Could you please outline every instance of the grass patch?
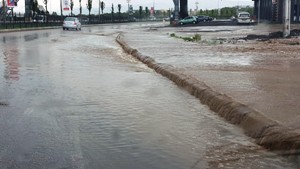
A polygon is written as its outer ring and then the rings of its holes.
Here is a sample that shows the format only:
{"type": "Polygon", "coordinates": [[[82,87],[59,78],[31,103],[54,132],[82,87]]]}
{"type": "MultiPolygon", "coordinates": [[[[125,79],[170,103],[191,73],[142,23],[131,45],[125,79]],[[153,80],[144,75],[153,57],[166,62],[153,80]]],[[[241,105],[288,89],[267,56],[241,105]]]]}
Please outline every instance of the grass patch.
{"type": "Polygon", "coordinates": [[[290,43],[288,44],[290,45],[300,45],[300,42],[292,42],[290,43]]]}
{"type": "Polygon", "coordinates": [[[167,35],[171,35],[169,36],[173,38],[183,39],[184,41],[191,42],[198,42],[204,44],[211,45],[215,45],[224,44],[224,40],[202,40],[202,38],[200,34],[195,34],[192,36],[187,36],[185,37],[176,35],[175,33],[172,33],[167,35]]]}
{"type": "Polygon", "coordinates": [[[193,42],[197,42],[201,41],[201,35],[199,34],[195,34],[194,36],[188,37],[177,36],[175,33],[171,33],[170,36],[170,37],[182,39],[185,41],[193,42]]]}

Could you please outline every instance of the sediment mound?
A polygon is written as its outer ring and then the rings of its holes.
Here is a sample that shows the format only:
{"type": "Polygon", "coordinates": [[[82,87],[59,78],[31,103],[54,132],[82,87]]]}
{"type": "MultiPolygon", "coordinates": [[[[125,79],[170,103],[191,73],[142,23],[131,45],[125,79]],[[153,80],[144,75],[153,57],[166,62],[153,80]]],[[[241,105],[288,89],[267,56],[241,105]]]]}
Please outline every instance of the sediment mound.
{"type": "Polygon", "coordinates": [[[166,64],[158,63],[152,58],[144,55],[137,50],[132,48],[124,41],[122,39],[121,35],[119,35],[116,40],[126,52],[150,67],[157,72],[171,80],[179,86],[183,88],[196,97],[204,104],[208,105],[210,109],[217,113],[230,122],[238,125],[244,130],[245,134],[255,139],[257,144],[274,151],[289,157],[296,161],[300,161],[300,156],[298,152],[300,149],[300,134],[293,130],[273,120],[268,118],[261,113],[249,107],[234,100],[227,95],[216,92],[204,83],[194,78],[181,73],[171,66],[166,64]]]}
{"type": "MultiPolygon", "coordinates": [[[[277,39],[283,38],[283,33],[282,31],[278,31],[276,32],[272,32],[268,34],[270,35],[261,35],[251,34],[247,35],[245,39],[248,40],[254,40],[258,39],[262,40],[277,39]]],[[[290,35],[290,37],[300,36],[300,29],[293,29],[295,30],[291,30],[290,35]]]]}

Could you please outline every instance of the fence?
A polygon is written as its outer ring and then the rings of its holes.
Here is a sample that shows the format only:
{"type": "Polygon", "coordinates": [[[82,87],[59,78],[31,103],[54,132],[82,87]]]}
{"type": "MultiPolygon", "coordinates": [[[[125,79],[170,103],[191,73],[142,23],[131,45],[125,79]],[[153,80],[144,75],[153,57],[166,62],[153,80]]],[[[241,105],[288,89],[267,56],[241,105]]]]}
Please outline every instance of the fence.
{"type": "MultiPolygon", "coordinates": [[[[37,19],[39,17],[32,17],[36,19],[34,19],[26,17],[24,17],[24,14],[18,13],[11,14],[10,12],[10,14],[4,17],[2,21],[0,21],[0,29],[9,29],[28,28],[43,27],[62,26],[63,19],[69,16],[49,15],[43,15],[42,19],[37,19]]],[[[115,23],[120,23],[131,22],[136,21],[135,18],[130,18],[126,17],[128,16],[115,14],[115,15],[108,14],[105,14],[101,15],[90,15],[92,16],[81,15],[83,16],[77,15],[73,17],[78,17],[81,22],[83,25],[90,24],[94,24],[115,23]]]]}

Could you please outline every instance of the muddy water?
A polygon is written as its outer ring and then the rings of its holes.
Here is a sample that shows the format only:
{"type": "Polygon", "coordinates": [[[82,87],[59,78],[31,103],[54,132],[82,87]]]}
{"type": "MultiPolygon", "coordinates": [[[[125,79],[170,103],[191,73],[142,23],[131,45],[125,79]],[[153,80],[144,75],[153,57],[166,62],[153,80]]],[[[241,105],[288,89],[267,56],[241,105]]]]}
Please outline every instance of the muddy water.
{"type": "Polygon", "coordinates": [[[4,39],[0,44],[0,102],[6,104],[0,104],[0,169],[13,168],[32,169],[49,168],[61,169],[82,168],[86,169],[111,168],[164,168],[213,168],[296,168],[293,163],[272,153],[268,152],[256,145],[236,127],[225,122],[196,99],[170,82],[122,52],[121,48],[115,42],[115,32],[130,30],[130,25],[116,27],[111,26],[85,28],[82,32],[69,31],[65,32],[60,30],[18,33],[14,34],[1,34],[0,39],[4,39]]]}
{"type": "Polygon", "coordinates": [[[233,27],[224,27],[210,28],[213,32],[209,32],[209,27],[187,28],[168,28],[160,29],[155,31],[143,30],[132,32],[128,32],[128,36],[125,36],[130,46],[139,49],[139,51],[154,58],[158,63],[166,63],[174,66],[181,71],[193,76],[203,81],[216,90],[229,95],[238,101],[248,105],[253,108],[264,113],[266,116],[285,124],[298,127],[299,113],[300,104],[297,103],[300,98],[299,88],[300,80],[298,76],[299,72],[300,58],[297,45],[289,45],[290,42],[279,41],[257,42],[256,41],[216,44],[213,39],[220,37],[224,37],[228,38],[245,36],[254,33],[262,34],[278,30],[277,26],[273,28],[260,26],[256,27],[251,26],[233,27]],[[169,34],[174,32],[179,36],[191,36],[197,33],[202,35],[204,42],[199,44],[185,42],[181,39],[170,38],[169,34]],[[149,41],[143,41],[137,37],[142,36],[149,41]]]}

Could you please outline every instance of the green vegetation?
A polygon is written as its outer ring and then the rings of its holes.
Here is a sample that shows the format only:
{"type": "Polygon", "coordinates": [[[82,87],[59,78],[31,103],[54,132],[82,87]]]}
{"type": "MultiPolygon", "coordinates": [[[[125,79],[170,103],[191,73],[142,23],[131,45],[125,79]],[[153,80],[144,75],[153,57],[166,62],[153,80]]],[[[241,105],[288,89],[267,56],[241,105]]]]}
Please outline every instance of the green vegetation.
{"type": "Polygon", "coordinates": [[[188,37],[177,36],[175,33],[172,33],[167,35],[170,35],[170,37],[181,39],[185,40],[183,41],[194,42],[198,42],[202,44],[211,45],[215,45],[224,44],[225,41],[223,40],[202,40],[201,35],[199,34],[195,34],[194,36],[188,37]]]}
{"type": "Polygon", "coordinates": [[[249,6],[241,8],[238,9],[237,7],[225,7],[220,9],[220,16],[218,10],[219,9],[206,10],[202,10],[198,11],[197,15],[206,15],[210,16],[214,18],[230,18],[232,16],[236,16],[239,11],[249,12],[252,16],[253,14],[254,8],[249,6]]]}
{"type": "Polygon", "coordinates": [[[290,43],[288,44],[290,45],[300,45],[300,42],[292,42],[290,43]]]}
{"type": "Polygon", "coordinates": [[[175,33],[170,34],[171,37],[182,39],[186,41],[193,42],[197,42],[201,41],[201,35],[199,34],[195,34],[194,36],[188,37],[177,36],[175,33]]]}

